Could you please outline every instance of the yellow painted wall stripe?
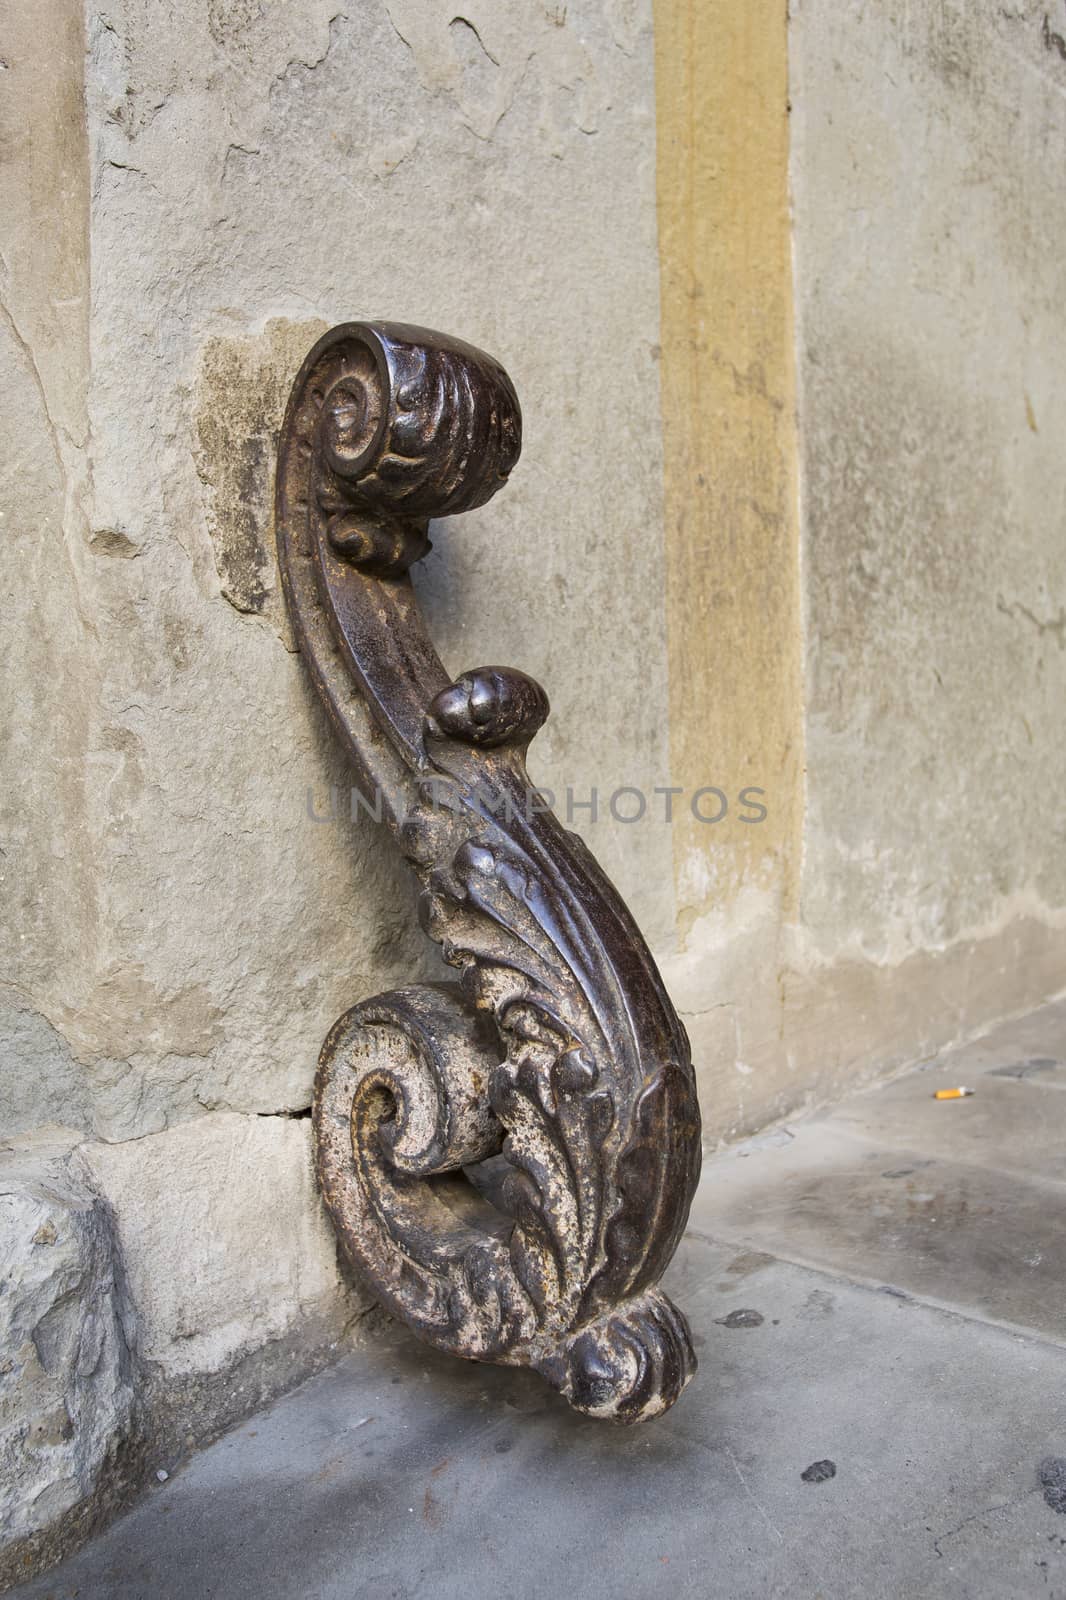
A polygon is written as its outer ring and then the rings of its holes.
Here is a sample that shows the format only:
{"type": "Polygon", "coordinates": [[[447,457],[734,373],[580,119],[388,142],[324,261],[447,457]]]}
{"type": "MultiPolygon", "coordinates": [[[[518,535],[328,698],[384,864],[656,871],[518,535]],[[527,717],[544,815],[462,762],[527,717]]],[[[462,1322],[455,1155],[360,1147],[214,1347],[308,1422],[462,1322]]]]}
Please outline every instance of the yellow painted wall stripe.
{"type": "Polygon", "coordinates": [[[665,499],[665,542],[672,781],[690,791],[718,784],[731,799],[726,819],[713,825],[696,821],[686,803],[675,814],[674,853],[681,932],[703,911],[728,906],[747,883],[779,892],[785,916],[795,913],[802,814],[802,760],[798,484],[788,159],[787,0],[654,0],[665,499]],[[765,788],[766,821],[744,824],[734,796],[747,785],[765,788]]]}

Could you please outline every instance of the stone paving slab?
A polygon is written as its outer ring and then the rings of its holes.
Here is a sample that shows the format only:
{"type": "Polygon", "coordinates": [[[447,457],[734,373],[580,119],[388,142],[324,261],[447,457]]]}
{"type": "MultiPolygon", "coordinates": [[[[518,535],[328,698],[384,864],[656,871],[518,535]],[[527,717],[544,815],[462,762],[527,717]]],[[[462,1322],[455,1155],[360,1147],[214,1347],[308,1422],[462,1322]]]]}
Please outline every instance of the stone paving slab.
{"type": "Polygon", "coordinates": [[[1035,1332],[1052,1341],[1066,1344],[1066,1102],[1054,1080],[1066,1066],[1066,1006],[1059,1002],[999,1027],[992,1033],[892,1082],[854,1095],[828,1114],[803,1121],[725,1153],[708,1168],[689,1221],[697,1228],[802,1264],[830,1270],[857,1282],[893,1287],[978,1318],[1035,1332]],[[934,1090],[952,1085],[974,1087],[972,1099],[937,1102],[934,1090]]]}
{"type": "Polygon", "coordinates": [[[1009,1066],[1034,1060],[1052,1060],[1058,1067],[1057,1079],[1062,1084],[1066,1079],[1066,997],[999,1024],[979,1039],[947,1053],[945,1058],[991,1067],[1009,1066]]]}
{"type": "Polygon", "coordinates": [[[602,1595],[843,1600],[919,1595],[958,1600],[1066,1596],[1066,1516],[1047,1505],[1038,1473],[1046,1457],[1066,1456],[1066,1359],[1058,1348],[778,1261],[689,1236],[671,1277],[691,1316],[702,1369],[675,1411],[642,1429],[623,1431],[576,1416],[529,1374],[447,1361],[398,1333],[351,1355],[200,1455],[76,1558],[14,1593],[22,1600],[322,1600],[569,1596],[599,1600],[602,1595]],[[836,1471],[821,1481],[804,1481],[804,1472],[829,1460],[836,1471]]]}
{"type": "Polygon", "coordinates": [[[969,1074],[974,1096],[958,1101],[935,1101],[934,1090],[947,1087],[960,1068],[917,1073],[846,1102],[826,1124],[886,1147],[903,1148],[935,1159],[977,1164],[1001,1173],[1066,1184],[1066,1109],[1049,1074],[1020,1064],[969,1074]]]}
{"type": "MultiPolygon", "coordinates": [[[[1022,1179],[973,1164],[934,1160],[913,1149],[855,1139],[836,1125],[801,1126],[788,1149],[767,1151],[749,1160],[727,1159],[717,1164],[693,1207],[692,1225],[730,1240],[875,1286],[885,1285],[976,1317],[1034,1332],[1066,1345],[1066,1186],[1022,1179]]],[[[1066,1102],[1060,1102],[1066,1136],[1066,1102]]]]}

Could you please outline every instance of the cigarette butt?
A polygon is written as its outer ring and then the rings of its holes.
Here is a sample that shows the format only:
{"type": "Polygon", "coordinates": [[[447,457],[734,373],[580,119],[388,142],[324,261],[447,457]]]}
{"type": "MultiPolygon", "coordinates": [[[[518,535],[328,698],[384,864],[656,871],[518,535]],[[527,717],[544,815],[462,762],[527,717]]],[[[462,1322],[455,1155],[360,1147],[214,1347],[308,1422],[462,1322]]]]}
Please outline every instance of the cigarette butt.
{"type": "Polygon", "coordinates": [[[971,1088],[963,1087],[955,1087],[938,1090],[934,1093],[933,1098],[937,1100],[953,1100],[973,1095],[975,1091],[971,1088]]]}

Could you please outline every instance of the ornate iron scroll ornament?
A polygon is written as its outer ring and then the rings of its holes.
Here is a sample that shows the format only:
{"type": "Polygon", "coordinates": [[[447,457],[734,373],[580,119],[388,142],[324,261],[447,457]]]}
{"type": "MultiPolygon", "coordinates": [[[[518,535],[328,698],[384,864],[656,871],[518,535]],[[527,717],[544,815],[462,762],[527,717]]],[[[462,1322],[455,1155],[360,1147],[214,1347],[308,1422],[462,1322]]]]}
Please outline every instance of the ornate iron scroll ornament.
{"type": "Polygon", "coordinates": [[[276,484],[281,575],[304,658],[351,758],[360,788],[382,811],[421,884],[423,925],[461,981],[401,989],[358,1004],[335,1024],[323,1046],[315,1089],[314,1125],[320,1186],[345,1249],[387,1308],[436,1347],[471,1359],[535,1367],[581,1412],[631,1423],[659,1414],[676,1400],[697,1366],[685,1319],[656,1285],[682,1234],[700,1167],[700,1123],[687,1038],[628,910],[580,839],[530,803],[524,753],[549,712],[545,691],[518,670],[486,666],[450,680],[432,646],[406,572],[428,550],[427,521],[483,504],[504,484],[520,453],[518,399],[503,368],[479,350],[429,331],[397,324],[355,323],[335,327],[311,350],[296,379],[283,426],[276,484]]]}

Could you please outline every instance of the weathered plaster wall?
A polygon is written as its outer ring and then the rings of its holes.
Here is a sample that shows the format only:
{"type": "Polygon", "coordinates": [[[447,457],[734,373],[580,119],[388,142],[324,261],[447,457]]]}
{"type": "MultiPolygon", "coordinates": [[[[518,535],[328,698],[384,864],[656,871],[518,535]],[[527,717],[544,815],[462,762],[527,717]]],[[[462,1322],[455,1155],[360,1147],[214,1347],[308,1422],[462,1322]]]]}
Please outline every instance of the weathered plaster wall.
{"type": "Polygon", "coordinates": [[[95,686],[96,624],[84,595],[92,562],[86,538],[88,331],[88,160],[83,98],[83,38],[80,11],[67,0],[49,0],[39,8],[11,8],[0,25],[0,217],[0,435],[6,441],[0,468],[4,626],[0,632],[0,673],[6,688],[2,732],[4,834],[0,870],[5,914],[0,920],[0,1035],[12,1034],[11,1057],[20,1070],[0,1070],[0,1128],[33,1127],[47,1110],[80,1120],[88,1103],[85,1081],[36,997],[62,975],[71,998],[79,992],[97,935],[98,903],[88,834],[85,784],[88,722],[95,686]]]}
{"type": "Polygon", "coordinates": [[[802,389],[807,634],[808,819],[802,893],[803,921],[818,951],[887,962],[997,929],[1011,914],[1039,916],[1066,906],[1063,710],[1066,699],[1066,496],[1062,416],[1066,398],[1066,187],[1057,178],[1066,135],[1066,62],[1044,18],[1066,32],[1066,8],[1032,3],[843,4],[802,0],[793,7],[793,161],[802,389]]]}

